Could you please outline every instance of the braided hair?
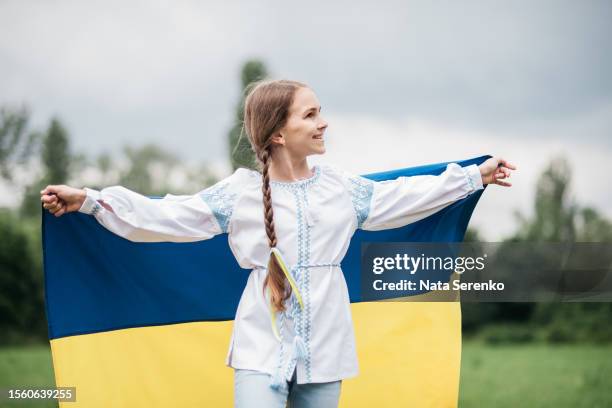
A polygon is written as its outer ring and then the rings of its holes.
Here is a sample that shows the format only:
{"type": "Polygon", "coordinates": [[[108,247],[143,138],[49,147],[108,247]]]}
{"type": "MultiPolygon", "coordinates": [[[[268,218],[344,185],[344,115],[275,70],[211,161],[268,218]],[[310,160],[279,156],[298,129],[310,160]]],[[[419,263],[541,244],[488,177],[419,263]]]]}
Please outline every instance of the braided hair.
{"type": "MultiPolygon", "coordinates": [[[[263,80],[251,83],[247,89],[247,95],[245,99],[244,120],[244,127],[255,155],[262,174],[262,189],[265,227],[269,248],[275,248],[278,242],[275,230],[269,172],[269,168],[272,158],[272,152],[275,147],[272,143],[272,136],[285,126],[296,91],[308,86],[300,82],[287,80],[263,80]]],[[[267,274],[264,281],[263,289],[269,288],[273,308],[277,311],[285,311],[285,302],[291,295],[291,288],[275,256],[271,255],[268,261],[267,274]]]]}

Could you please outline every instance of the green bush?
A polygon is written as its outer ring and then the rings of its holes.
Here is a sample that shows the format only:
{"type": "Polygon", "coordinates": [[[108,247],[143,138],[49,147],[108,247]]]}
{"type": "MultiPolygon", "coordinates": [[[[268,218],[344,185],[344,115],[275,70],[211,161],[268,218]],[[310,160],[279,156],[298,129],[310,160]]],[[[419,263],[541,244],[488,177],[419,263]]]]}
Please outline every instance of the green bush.
{"type": "Polygon", "coordinates": [[[488,344],[495,345],[517,343],[526,343],[536,341],[536,335],[534,331],[530,326],[523,324],[504,324],[502,325],[489,325],[482,330],[478,336],[488,344]]]}
{"type": "Polygon", "coordinates": [[[41,252],[40,248],[36,248],[40,233],[33,225],[34,221],[25,222],[6,209],[0,209],[0,264],[0,330],[3,334],[0,338],[0,344],[21,344],[47,340],[47,336],[43,289],[43,279],[41,263],[36,254],[41,252]]]}

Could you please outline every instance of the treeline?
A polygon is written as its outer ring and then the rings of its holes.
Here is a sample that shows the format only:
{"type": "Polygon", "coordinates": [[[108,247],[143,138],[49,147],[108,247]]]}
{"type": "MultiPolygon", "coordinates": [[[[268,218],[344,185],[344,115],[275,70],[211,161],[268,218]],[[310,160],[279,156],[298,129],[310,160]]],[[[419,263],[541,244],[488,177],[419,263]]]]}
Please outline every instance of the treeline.
{"type": "MultiPolygon", "coordinates": [[[[605,343],[612,342],[612,303],[598,302],[565,302],[549,303],[462,303],[462,320],[464,336],[475,337],[494,344],[538,341],[563,343],[582,342],[605,343]]],[[[520,242],[559,242],[564,243],[587,242],[612,243],[612,223],[594,208],[581,205],[570,196],[572,172],[568,161],[562,157],[553,159],[538,178],[533,206],[533,215],[529,217],[518,212],[514,214],[517,224],[517,231],[502,241],[500,252],[504,252],[503,245],[520,242]]],[[[509,261],[513,266],[513,273],[520,274],[528,269],[524,262],[533,262],[533,260],[514,259],[509,261]]],[[[482,241],[476,230],[468,230],[465,241],[477,242],[482,241]]],[[[581,264],[589,263],[585,258],[581,264]]]]}

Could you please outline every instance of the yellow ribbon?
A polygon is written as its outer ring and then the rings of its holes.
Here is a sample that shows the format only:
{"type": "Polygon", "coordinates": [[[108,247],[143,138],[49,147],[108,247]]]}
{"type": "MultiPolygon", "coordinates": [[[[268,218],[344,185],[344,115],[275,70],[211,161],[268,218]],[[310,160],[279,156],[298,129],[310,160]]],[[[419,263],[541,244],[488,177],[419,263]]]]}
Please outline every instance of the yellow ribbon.
{"type": "Polygon", "coordinates": [[[281,268],[288,280],[295,294],[300,305],[301,309],[303,309],[303,305],[302,298],[296,283],[293,277],[292,277],[280,252],[276,247],[271,248],[271,252],[276,258],[281,268]]]}
{"type": "MultiPolygon", "coordinates": [[[[281,269],[287,278],[292,289],[297,299],[301,309],[305,308],[304,307],[301,295],[295,281],[291,275],[287,267],[283,257],[279,250],[274,246],[271,250],[271,254],[275,257],[281,268],[281,269]]],[[[280,341],[281,341],[276,322],[276,314],[273,307],[271,300],[271,293],[268,287],[268,292],[270,300],[269,304],[270,308],[272,327],[275,337],[280,341]]]]}

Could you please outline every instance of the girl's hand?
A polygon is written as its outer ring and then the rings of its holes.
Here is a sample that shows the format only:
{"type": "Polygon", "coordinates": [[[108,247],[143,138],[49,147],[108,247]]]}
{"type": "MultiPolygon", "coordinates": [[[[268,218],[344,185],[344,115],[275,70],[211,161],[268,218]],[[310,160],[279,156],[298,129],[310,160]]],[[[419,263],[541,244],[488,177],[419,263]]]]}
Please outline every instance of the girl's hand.
{"type": "Polygon", "coordinates": [[[86,198],[86,190],[74,188],[64,185],[49,185],[42,190],[41,191],[41,199],[44,208],[48,210],[57,217],[69,212],[74,212],[80,209],[86,198]]]}
{"type": "Polygon", "coordinates": [[[513,184],[502,180],[510,177],[511,173],[510,169],[515,170],[518,168],[500,157],[494,157],[487,160],[479,166],[483,184],[497,184],[505,187],[509,187],[513,184]]]}

